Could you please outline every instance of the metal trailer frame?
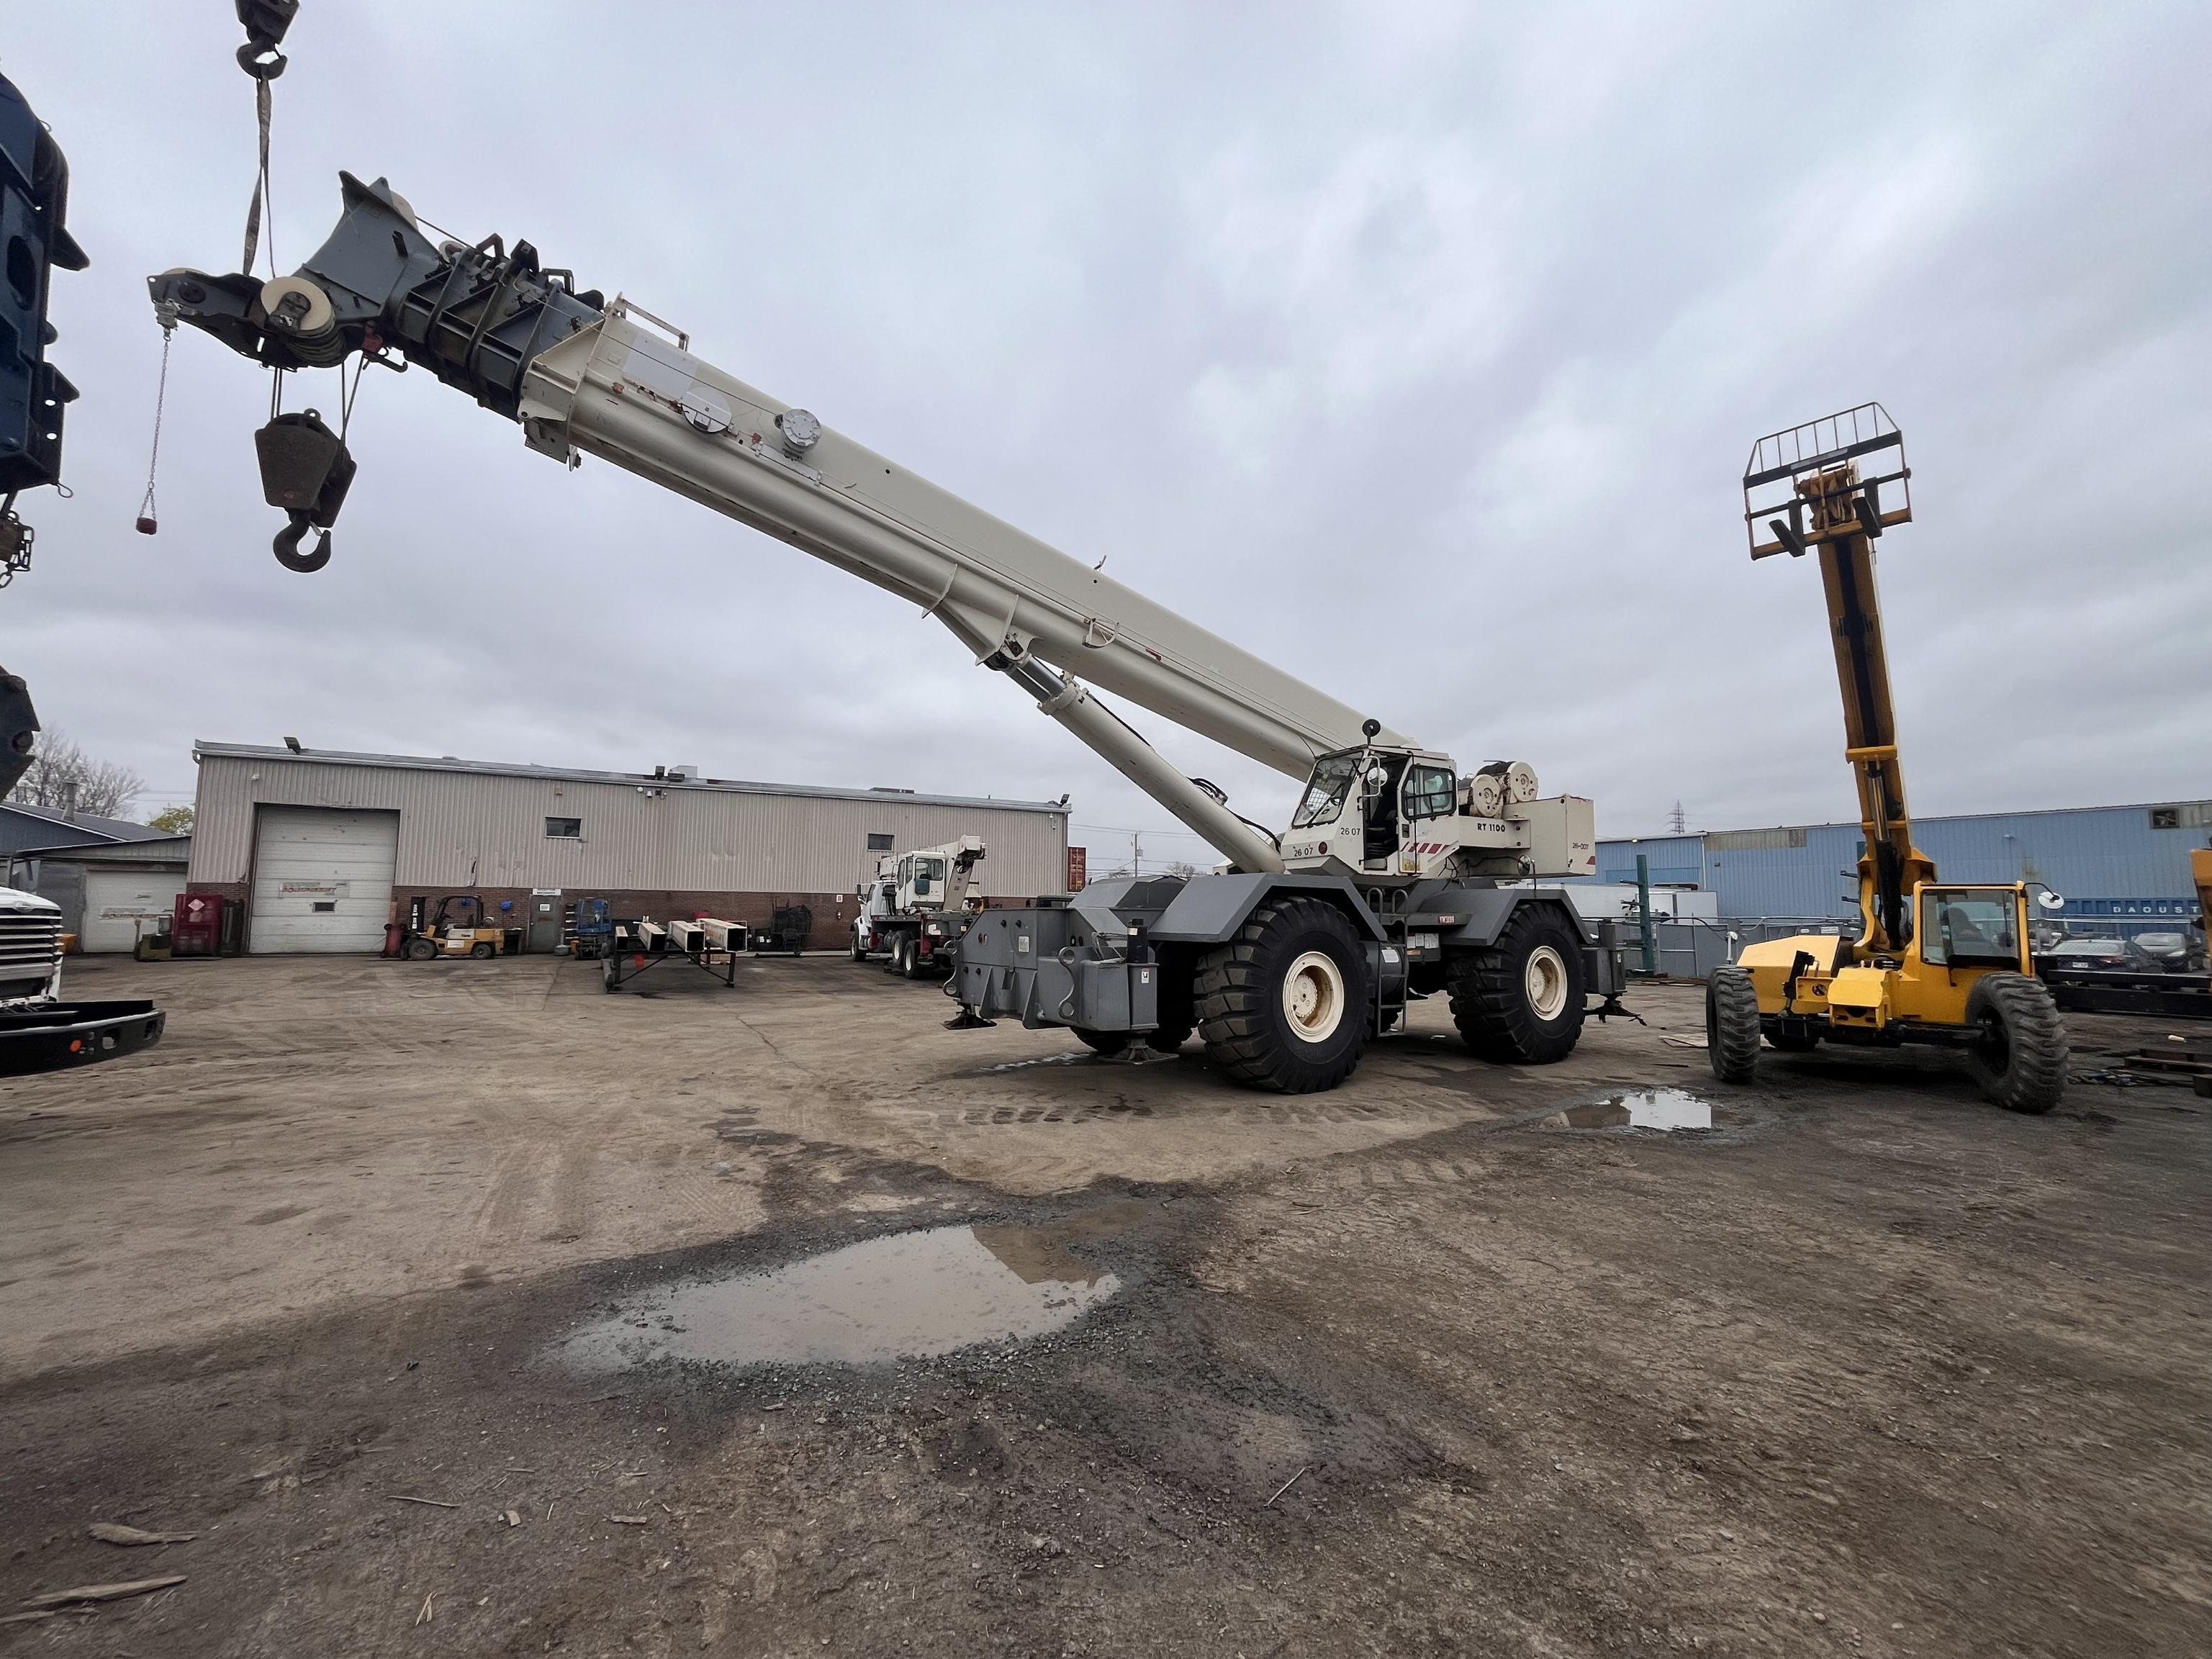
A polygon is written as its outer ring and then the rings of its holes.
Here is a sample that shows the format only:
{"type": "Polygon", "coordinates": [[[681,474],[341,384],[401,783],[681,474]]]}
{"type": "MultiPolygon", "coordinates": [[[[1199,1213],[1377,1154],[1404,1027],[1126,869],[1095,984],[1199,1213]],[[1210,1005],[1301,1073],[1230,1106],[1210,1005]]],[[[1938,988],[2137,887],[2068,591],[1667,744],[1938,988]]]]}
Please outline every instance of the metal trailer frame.
{"type": "Polygon", "coordinates": [[[732,989],[738,961],[747,932],[745,924],[720,921],[673,921],[664,926],[648,921],[615,920],[612,946],[602,961],[603,989],[610,994],[663,962],[684,960],[732,989]],[[719,931],[723,942],[717,945],[709,927],[719,931]],[[735,950],[728,943],[733,931],[738,944],[735,950]],[[716,967],[714,957],[721,957],[724,966],[716,967]]]}

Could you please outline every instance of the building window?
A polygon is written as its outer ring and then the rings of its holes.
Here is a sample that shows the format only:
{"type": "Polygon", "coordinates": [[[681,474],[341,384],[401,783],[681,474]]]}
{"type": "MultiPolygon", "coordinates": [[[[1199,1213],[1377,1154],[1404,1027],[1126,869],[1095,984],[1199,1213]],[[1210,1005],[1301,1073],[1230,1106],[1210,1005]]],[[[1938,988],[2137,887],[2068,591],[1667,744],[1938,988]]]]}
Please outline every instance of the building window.
{"type": "Polygon", "coordinates": [[[2153,807],[2149,812],[2150,827],[2154,830],[2173,830],[2180,827],[2180,812],[2179,807],[2153,807]]]}
{"type": "Polygon", "coordinates": [[[581,839],[581,823],[580,818],[548,817],[544,820],[544,834],[547,838],[581,839]]]}
{"type": "Polygon", "coordinates": [[[866,849],[871,852],[888,852],[894,849],[894,836],[888,833],[869,833],[866,837],[866,849]]]}

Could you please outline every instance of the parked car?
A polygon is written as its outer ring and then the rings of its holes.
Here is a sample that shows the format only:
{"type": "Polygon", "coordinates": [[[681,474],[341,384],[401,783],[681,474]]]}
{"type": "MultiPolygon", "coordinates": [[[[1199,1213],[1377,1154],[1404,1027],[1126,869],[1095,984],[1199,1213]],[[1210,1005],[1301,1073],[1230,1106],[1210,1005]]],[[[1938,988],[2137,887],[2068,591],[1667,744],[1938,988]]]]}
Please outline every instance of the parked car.
{"type": "Polygon", "coordinates": [[[2164,960],[2133,940],[2118,937],[2062,939],[2037,958],[2038,974],[2046,978],[2057,975],[2131,975],[2146,979],[2162,977],[2171,970],[2164,960]]]}
{"type": "Polygon", "coordinates": [[[2193,931],[2143,932],[2133,936],[2131,944],[2169,973],[2202,972],[2204,965],[2203,935],[2193,931]]]}

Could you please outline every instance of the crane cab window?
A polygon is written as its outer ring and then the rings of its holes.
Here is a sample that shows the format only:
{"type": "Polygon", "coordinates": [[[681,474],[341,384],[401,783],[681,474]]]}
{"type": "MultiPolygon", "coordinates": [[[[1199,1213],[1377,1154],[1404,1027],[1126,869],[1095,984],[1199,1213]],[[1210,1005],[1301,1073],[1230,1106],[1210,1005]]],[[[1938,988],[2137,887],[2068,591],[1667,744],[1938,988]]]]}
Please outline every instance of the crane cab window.
{"type": "Polygon", "coordinates": [[[1316,763],[1304,795],[1293,818],[1291,827],[1298,830],[1336,821],[1352,784],[1360,769],[1363,751],[1351,751],[1324,757],[1316,763]]]}
{"type": "Polygon", "coordinates": [[[1918,934],[1923,960],[1937,966],[2017,967],[2019,957],[2015,895],[2008,889],[1929,888],[1921,891],[1918,934]]]}
{"type": "Polygon", "coordinates": [[[1408,820],[1444,816],[1456,811],[1456,776],[1451,769],[1415,764],[1408,768],[1403,787],[1404,815],[1408,820]]]}
{"type": "Polygon", "coordinates": [[[945,872],[945,860],[938,858],[917,858],[912,861],[914,890],[917,896],[930,894],[937,884],[942,883],[945,872]]]}

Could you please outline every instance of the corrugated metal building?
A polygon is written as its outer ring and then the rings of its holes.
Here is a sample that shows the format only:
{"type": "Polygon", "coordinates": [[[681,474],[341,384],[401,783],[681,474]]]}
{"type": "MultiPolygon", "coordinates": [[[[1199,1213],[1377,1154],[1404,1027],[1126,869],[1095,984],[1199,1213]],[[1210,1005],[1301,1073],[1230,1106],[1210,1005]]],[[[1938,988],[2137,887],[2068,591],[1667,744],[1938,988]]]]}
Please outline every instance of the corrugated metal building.
{"type": "Polygon", "coordinates": [[[258,951],[375,950],[412,896],[475,892],[528,933],[528,948],[551,949],[563,909],[580,895],[606,896],[620,914],[670,917],[702,913],[764,925],[774,905],[805,902],[814,910],[814,946],[842,944],[854,911],[855,886],[880,853],[981,835],[989,850],[977,873],[987,895],[1024,898],[1064,890],[1066,868],[1066,804],[924,795],[904,791],[829,788],[202,742],[194,748],[199,770],[189,879],[191,890],[223,893],[246,904],[246,948],[258,951]]]}
{"type": "MultiPolygon", "coordinates": [[[[2189,870],[2190,849],[2212,844],[2212,801],[2198,801],[1917,818],[1915,839],[1946,878],[1964,881],[2043,880],[2066,897],[2065,919],[2079,931],[2081,922],[2108,920],[2126,927],[2177,927],[2198,913],[2189,870]]],[[[1726,919],[1848,917],[1856,915],[1854,870],[1862,842],[1856,822],[1599,842],[1599,880],[1634,881],[1638,854],[1648,859],[1653,882],[1692,885],[1715,891],[1726,919]]]]}

